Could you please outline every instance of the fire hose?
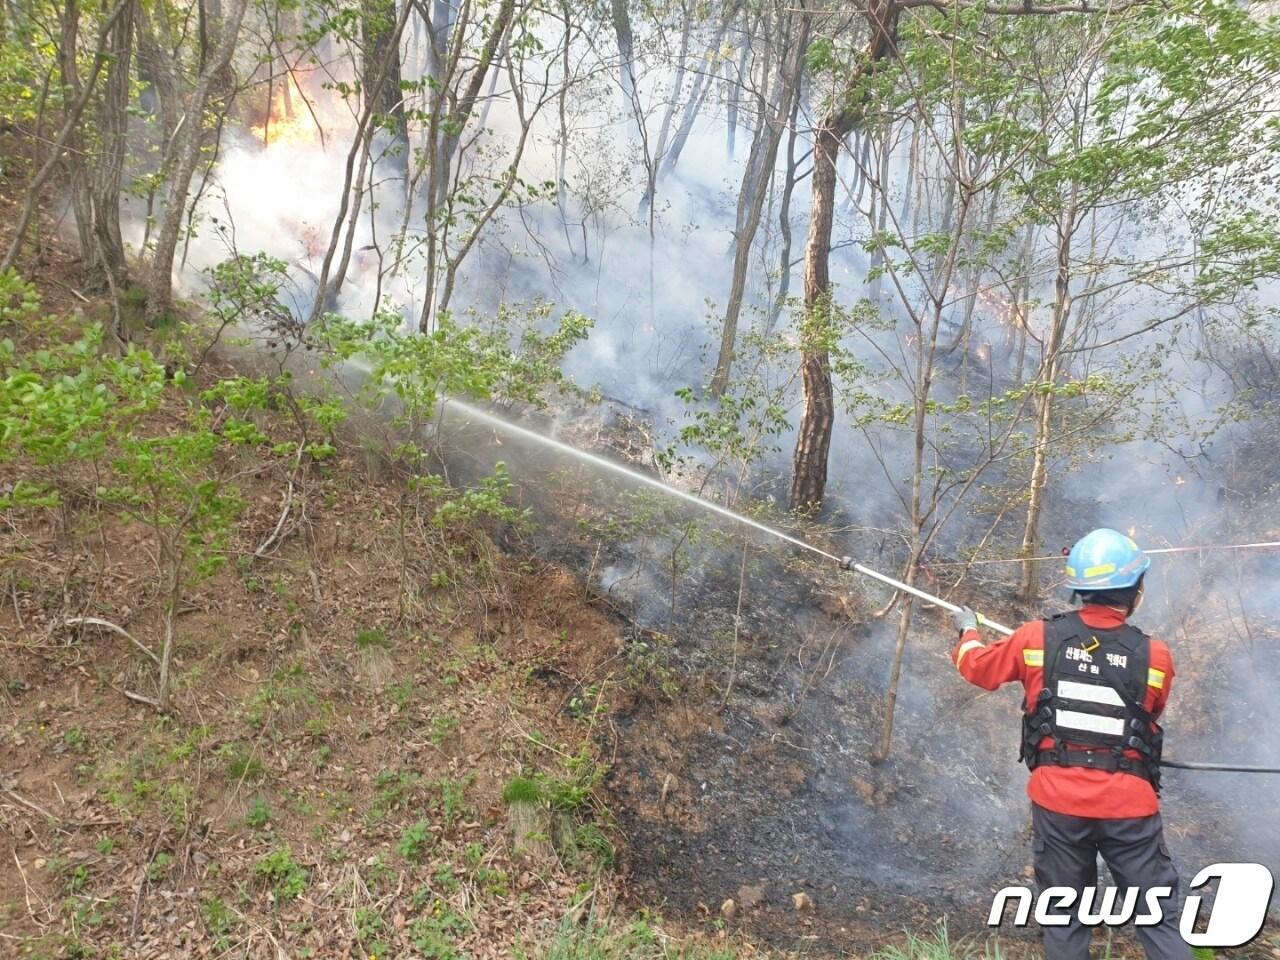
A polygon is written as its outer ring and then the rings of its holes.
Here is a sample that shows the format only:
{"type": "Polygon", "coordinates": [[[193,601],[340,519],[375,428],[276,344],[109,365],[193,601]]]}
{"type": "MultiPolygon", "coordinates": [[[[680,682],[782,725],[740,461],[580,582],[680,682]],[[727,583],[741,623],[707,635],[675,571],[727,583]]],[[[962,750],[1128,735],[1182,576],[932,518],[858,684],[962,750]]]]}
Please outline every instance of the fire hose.
{"type": "MultiPolygon", "coordinates": [[[[960,611],[960,607],[946,600],[853,561],[849,556],[838,559],[840,567],[863,575],[952,612],[960,611]]],[[[1162,758],[1159,762],[1162,767],[1198,771],[1280,774],[1280,767],[1243,764],[1227,764],[1181,761],[1162,758]]],[[[987,627],[1005,636],[1010,636],[1014,632],[1011,628],[991,620],[981,614],[977,614],[979,625],[987,627]]]]}

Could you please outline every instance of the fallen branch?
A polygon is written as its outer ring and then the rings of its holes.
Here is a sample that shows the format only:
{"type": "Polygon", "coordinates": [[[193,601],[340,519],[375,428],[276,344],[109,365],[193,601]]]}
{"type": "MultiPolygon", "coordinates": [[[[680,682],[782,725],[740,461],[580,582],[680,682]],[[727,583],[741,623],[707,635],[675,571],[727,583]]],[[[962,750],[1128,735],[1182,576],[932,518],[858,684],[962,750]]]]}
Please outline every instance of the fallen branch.
{"type": "Polygon", "coordinates": [[[295,477],[300,466],[305,447],[303,443],[299,443],[296,454],[293,469],[290,473],[282,510],[279,518],[272,532],[254,552],[253,557],[260,560],[269,548],[277,541],[291,510],[295,486],[295,477]]]}
{"type": "Polygon", "coordinates": [[[150,706],[158,710],[160,709],[160,704],[158,700],[125,689],[120,690],[126,698],[135,702],[150,706]]]}
{"type": "Polygon", "coordinates": [[[51,814],[35,803],[26,799],[10,789],[4,788],[2,791],[4,795],[14,802],[42,816],[52,822],[56,822],[56,818],[51,814]]]}
{"type": "MultiPolygon", "coordinates": [[[[15,849],[12,853],[15,864],[17,867],[24,886],[24,896],[30,920],[43,930],[48,928],[49,924],[46,922],[42,922],[36,917],[35,910],[32,903],[32,894],[33,892],[25,871],[22,866],[15,849]]],[[[44,908],[47,916],[49,912],[47,906],[44,908]]]]}
{"type": "Polygon", "coordinates": [[[9,581],[10,590],[16,622],[20,630],[25,630],[25,623],[22,617],[17,587],[16,579],[10,576],[9,581]]]}
{"type": "Polygon", "coordinates": [[[154,664],[158,667],[160,663],[158,656],[150,649],[121,627],[107,620],[91,617],[78,617],[65,620],[66,627],[94,626],[109,630],[129,640],[138,649],[151,659],[154,664]]]}

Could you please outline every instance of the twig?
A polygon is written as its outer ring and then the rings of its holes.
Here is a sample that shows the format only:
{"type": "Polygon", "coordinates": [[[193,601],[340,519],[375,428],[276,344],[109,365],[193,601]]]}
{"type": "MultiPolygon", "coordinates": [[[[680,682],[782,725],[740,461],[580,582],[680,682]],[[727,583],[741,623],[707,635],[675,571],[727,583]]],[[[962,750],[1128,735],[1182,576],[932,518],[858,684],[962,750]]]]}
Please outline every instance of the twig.
{"type": "Polygon", "coordinates": [[[60,287],[66,290],[83,302],[87,304],[92,301],[80,291],[63,282],[52,278],[51,282],[60,287]]]}
{"type": "Polygon", "coordinates": [[[17,625],[20,630],[25,630],[25,624],[21,615],[19,598],[17,590],[17,586],[16,579],[11,576],[9,580],[10,591],[17,625]]]}
{"type": "Polygon", "coordinates": [[[27,879],[27,876],[18,857],[15,849],[12,853],[13,858],[18,870],[24,885],[24,896],[30,920],[42,929],[46,929],[48,924],[42,922],[36,918],[35,911],[31,901],[32,889],[27,879]]]}
{"type": "Polygon", "coordinates": [[[156,666],[160,666],[160,660],[154,652],[121,627],[107,620],[91,617],[68,618],[65,622],[66,627],[89,626],[94,626],[109,630],[129,640],[139,650],[149,657],[156,666]]]}
{"type": "Polygon", "coordinates": [[[136,940],[140,921],[140,915],[145,895],[148,877],[147,868],[145,866],[139,870],[139,875],[130,922],[129,935],[131,940],[136,940]]]}
{"type": "Polygon", "coordinates": [[[736,678],[738,659],[738,647],[741,630],[743,597],[744,597],[749,540],[744,537],[737,595],[737,603],[734,615],[734,626],[732,644],[732,662],[730,668],[730,674],[721,703],[722,708],[726,706],[731,695],[736,678]]]}
{"type": "Polygon", "coordinates": [[[12,790],[4,787],[3,793],[11,800],[44,817],[50,821],[56,822],[56,818],[47,811],[32,801],[26,799],[12,790]]]}
{"type": "Polygon", "coordinates": [[[165,835],[163,828],[156,836],[152,844],[145,863],[141,869],[130,921],[130,938],[136,940],[138,933],[141,912],[149,882],[149,868],[155,857],[161,843],[165,835]]]}
{"type": "Polygon", "coordinates": [[[158,710],[161,708],[158,700],[124,689],[120,690],[126,698],[139,703],[150,706],[158,710]]]}
{"type": "Polygon", "coordinates": [[[290,473],[282,510],[279,518],[272,532],[268,537],[255,551],[253,555],[256,559],[261,559],[269,548],[275,543],[279,536],[292,507],[295,484],[295,476],[300,466],[303,453],[305,448],[303,443],[299,443],[296,454],[293,469],[290,473]]]}

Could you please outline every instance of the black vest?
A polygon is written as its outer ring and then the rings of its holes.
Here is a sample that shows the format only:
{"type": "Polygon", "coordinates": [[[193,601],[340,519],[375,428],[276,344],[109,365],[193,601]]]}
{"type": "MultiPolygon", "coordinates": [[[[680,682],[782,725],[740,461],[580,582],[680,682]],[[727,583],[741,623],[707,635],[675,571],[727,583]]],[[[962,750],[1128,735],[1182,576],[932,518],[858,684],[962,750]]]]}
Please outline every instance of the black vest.
{"type": "Polygon", "coordinates": [[[1032,769],[1043,764],[1086,767],[1143,776],[1159,790],[1159,764],[1163,734],[1153,715],[1144,708],[1150,661],[1150,638],[1128,623],[1112,629],[1098,629],[1087,626],[1076,611],[1058,615],[1044,622],[1043,687],[1034,706],[1024,703],[1023,734],[1020,756],[1032,769]],[[1052,737],[1052,747],[1043,750],[1038,746],[1045,737],[1052,737]],[[1125,750],[1137,751],[1138,758],[1125,756],[1125,750]]]}

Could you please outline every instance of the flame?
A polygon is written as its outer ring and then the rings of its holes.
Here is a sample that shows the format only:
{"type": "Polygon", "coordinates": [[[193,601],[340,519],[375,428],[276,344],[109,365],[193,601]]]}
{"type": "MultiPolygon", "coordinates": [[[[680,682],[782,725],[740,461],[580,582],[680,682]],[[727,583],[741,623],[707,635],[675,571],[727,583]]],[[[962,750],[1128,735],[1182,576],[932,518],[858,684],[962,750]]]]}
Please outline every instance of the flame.
{"type": "Polygon", "coordinates": [[[977,299],[994,319],[998,326],[1005,328],[1005,337],[1011,342],[1019,330],[1030,330],[1026,312],[1026,305],[1017,302],[1012,298],[997,292],[990,287],[976,291],[977,299]]]}
{"type": "Polygon", "coordinates": [[[268,113],[259,124],[250,125],[249,132],[267,147],[279,145],[308,145],[320,143],[322,139],[317,121],[306,107],[298,108],[298,101],[308,101],[294,69],[287,70],[285,83],[273,86],[268,113]],[[286,84],[292,87],[292,94],[287,98],[286,84]]]}
{"type": "Polygon", "coordinates": [[[984,344],[978,347],[976,352],[979,359],[986,361],[989,356],[989,349],[988,345],[984,344]]]}
{"type": "Polygon", "coordinates": [[[1127,534],[1131,539],[1135,537],[1136,531],[1136,525],[1130,525],[1127,530],[1127,534]]]}
{"type": "Polygon", "coordinates": [[[1179,475],[1175,477],[1174,482],[1174,486],[1180,486],[1186,483],[1185,478],[1179,475]]]}

